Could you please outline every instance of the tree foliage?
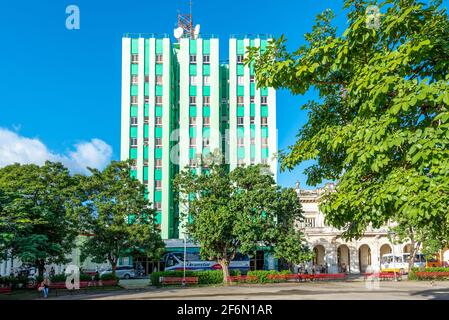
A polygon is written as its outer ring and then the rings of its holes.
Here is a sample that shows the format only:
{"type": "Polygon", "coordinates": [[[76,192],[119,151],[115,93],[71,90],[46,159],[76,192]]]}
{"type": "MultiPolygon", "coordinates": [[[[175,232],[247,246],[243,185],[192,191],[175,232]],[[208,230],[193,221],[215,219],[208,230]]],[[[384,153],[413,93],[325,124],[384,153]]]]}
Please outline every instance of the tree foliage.
{"type": "Polygon", "coordinates": [[[339,181],[336,191],[325,196],[321,208],[330,224],[345,230],[344,235],[349,238],[360,236],[368,225],[380,227],[390,220],[413,222],[414,228],[429,228],[435,231],[435,236],[448,235],[449,179],[449,41],[449,26],[448,17],[439,0],[426,3],[413,0],[396,0],[374,1],[380,7],[380,28],[371,28],[366,23],[365,9],[372,1],[346,0],[345,7],[348,11],[348,27],[341,36],[332,24],[333,13],[329,10],[318,16],[312,31],[305,36],[306,43],[293,53],[286,51],[286,41],[283,36],[272,42],[264,53],[250,48],[247,63],[254,62],[257,84],[264,87],[286,88],[295,94],[303,94],[312,88],[317,90],[319,98],[304,105],[303,109],[308,110],[308,121],[298,134],[296,143],[281,155],[281,169],[291,169],[303,161],[313,159],[315,164],[306,169],[309,184],[315,185],[326,179],[339,181]]]}
{"type": "Polygon", "coordinates": [[[213,164],[207,174],[197,175],[189,170],[182,171],[175,179],[175,185],[180,194],[180,200],[184,208],[183,213],[185,222],[183,226],[189,236],[200,244],[200,253],[203,258],[217,261],[222,267],[225,276],[224,280],[225,284],[229,275],[228,265],[238,252],[245,254],[253,254],[258,247],[262,246],[271,247],[276,257],[283,257],[293,262],[298,262],[304,257],[307,251],[303,244],[303,236],[294,229],[294,222],[302,218],[301,206],[298,197],[293,189],[282,189],[276,185],[272,176],[266,173],[267,168],[261,165],[236,168],[229,174],[225,165],[213,164]]]}
{"type": "Polygon", "coordinates": [[[130,163],[114,161],[102,171],[89,168],[92,175],[84,178],[81,184],[87,195],[87,200],[83,205],[82,225],[84,226],[84,233],[91,234],[82,245],[82,258],[91,257],[94,262],[102,263],[107,261],[111,264],[114,275],[119,257],[141,255],[157,260],[163,252],[164,246],[154,219],[155,211],[151,208],[151,204],[145,197],[145,186],[130,176],[130,163]]]}
{"type": "Polygon", "coordinates": [[[22,165],[18,164],[10,165],[0,169],[0,251],[9,253],[9,257],[19,258],[22,262],[32,264],[38,267],[40,275],[42,275],[45,264],[67,262],[66,255],[70,253],[74,245],[74,241],[78,233],[78,219],[76,215],[76,208],[80,202],[79,194],[76,190],[78,176],[70,176],[67,169],[60,163],[46,162],[42,167],[32,164],[22,165]]]}

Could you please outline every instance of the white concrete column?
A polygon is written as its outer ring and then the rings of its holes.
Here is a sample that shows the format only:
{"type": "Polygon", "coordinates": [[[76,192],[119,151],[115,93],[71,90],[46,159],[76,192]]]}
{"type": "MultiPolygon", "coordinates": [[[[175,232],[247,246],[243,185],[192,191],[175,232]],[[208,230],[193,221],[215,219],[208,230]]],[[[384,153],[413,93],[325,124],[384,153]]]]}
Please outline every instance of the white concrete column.
{"type": "Polygon", "coordinates": [[[236,47],[237,44],[236,39],[230,39],[229,42],[229,148],[230,170],[231,171],[236,168],[237,164],[237,121],[236,117],[237,93],[237,86],[236,82],[237,78],[236,62],[237,58],[236,47]]]}
{"type": "Polygon", "coordinates": [[[219,39],[210,39],[210,149],[213,153],[217,148],[219,151],[221,142],[220,127],[220,105],[221,101],[220,94],[220,85],[219,54],[219,39]]]}
{"type": "Polygon", "coordinates": [[[150,38],[149,41],[149,111],[148,116],[149,118],[148,123],[149,127],[148,142],[148,195],[149,199],[154,206],[154,191],[155,185],[154,181],[155,159],[155,151],[154,153],[155,145],[155,56],[156,38],[150,38]]]}
{"type": "MultiPolygon", "coordinates": [[[[255,83],[256,87],[255,96],[255,160],[256,164],[261,163],[261,108],[260,93],[260,89],[257,88],[257,83],[255,83]]],[[[260,48],[260,39],[258,38],[254,41],[255,46],[260,48]]]]}
{"type": "Polygon", "coordinates": [[[122,82],[121,105],[121,160],[125,160],[129,158],[130,133],[130,77],[131,69],[130,71],[131,48],[131,38],[122,38],[122,82]]]}
{"type": "MultiPolygon", "coordinates": [[[[197,154],[202,154],[204,146],[203,143],[203,66],[202,43],[202,39],[196,39],[196,55],[197,67],[196,86],[197,90],[196,99],[197,113],[196,122],[197,136],[196,143],[197,149],[197,154]]],[[[201,170],[197,170],[197,174],[201,174],[201,170]]]]}
{"type": "MultiPolygon", "coordinates": [[[[245,66],[244,69],[244,146],[245,154],[244,161],[246,165],[250,165],[250,136],[251,138],[250,131],[250,71],[249,66],[245,66]]],[[[243,40],[245,51],[245,57],[247,56],[246,49],[250,44],[250,39],[245,39],[243,40]]]]}
{"type": "Polygon", "coordinates": [[[145,45],[144,38],[139,38],[138,41],[138,91],[138,111],[137,128],[138,132],[137,139],[137,179],[141,182],[143,182],[143,161],[144,129],[144,82],[145,84],[144,73],[145,57],[144,53],[145,49],[145,45]]]}

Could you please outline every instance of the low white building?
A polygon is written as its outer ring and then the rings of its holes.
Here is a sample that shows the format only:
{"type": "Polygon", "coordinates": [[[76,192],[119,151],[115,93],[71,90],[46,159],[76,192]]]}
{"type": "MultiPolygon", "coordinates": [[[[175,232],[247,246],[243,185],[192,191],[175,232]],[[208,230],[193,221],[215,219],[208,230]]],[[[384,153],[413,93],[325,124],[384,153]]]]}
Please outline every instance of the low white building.
{"type": "Polygon", "coordinates": [[[398,253],[409,252],[409,245],[403,244],[394,245],[389,241],[388,232],[388,225],[378,229],[368,228],[362,237],[357,240],[349,241],[345,241],[341,236],[343,231],[325,224],[325,219],[323,214],[319,209],[319,202],[321,197],[328,188],[332,191],[334,184],[327,184],[325,188],[321,188],[313,190],[308,190],[300,189],[299,183],[296,183],[296,190],[302,204],[305,218],[304,222],[297,225],[305,234],[306,240],[310,248],[314,248],[315,256],[313,264],[317,270],[322,266],[327,266],[328,273],[346,272],[355,274],[365,272],[370,265],[373,270],[380,270],[380,259],[382,255],[389,253],[400,254],[398,253]]]}

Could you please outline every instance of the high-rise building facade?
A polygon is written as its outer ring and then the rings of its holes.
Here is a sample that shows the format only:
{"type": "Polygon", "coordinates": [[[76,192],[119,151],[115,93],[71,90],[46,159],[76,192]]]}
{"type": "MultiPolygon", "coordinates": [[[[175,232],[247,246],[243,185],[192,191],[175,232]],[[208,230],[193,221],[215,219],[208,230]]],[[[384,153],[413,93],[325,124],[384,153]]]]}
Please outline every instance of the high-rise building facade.
{"type": "Polygon", "coordinates": [[[121,160],[132,159],[134,163],[132,175],[146,185],[148,197],[157,211],[156,219],[161,229],[162,239],[182,238],[180,214],[183,210],[175,200],[173,178],[181,170],[188,168],[198,174],[203,174],[208,171],[207,163],[198,160],[218,152],[223,155],[230,170],[243,165],[266,163],[276,179],[277,167],[276,92],[271,88],[256,88],[254,67],[244,65],[245,47],[253,46],[264,50],[270,37],[232,37],[229,41],[229,63],[221,63],[219,52],[219,39],[214,37],[182,37],[173,43],[169,36],[139,35],[124,35],[122,42],[122,93],[121,160]]]}

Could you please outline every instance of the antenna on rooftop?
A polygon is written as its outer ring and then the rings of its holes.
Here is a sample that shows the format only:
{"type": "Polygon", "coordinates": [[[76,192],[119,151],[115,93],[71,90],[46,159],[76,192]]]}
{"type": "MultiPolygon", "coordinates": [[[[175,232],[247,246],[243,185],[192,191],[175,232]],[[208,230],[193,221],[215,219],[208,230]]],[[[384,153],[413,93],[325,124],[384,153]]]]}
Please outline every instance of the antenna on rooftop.
{"type": "Polygon", "coordinates": [[[190,12],[191,13],[187,14],[178,13],[178,30],[180,27],[183,31],[183,34],[187,35],[194,40],[195,36],[195,29],[193,28],[192,7],[192,0],[190,0],[189,3],[190,12]]]}

